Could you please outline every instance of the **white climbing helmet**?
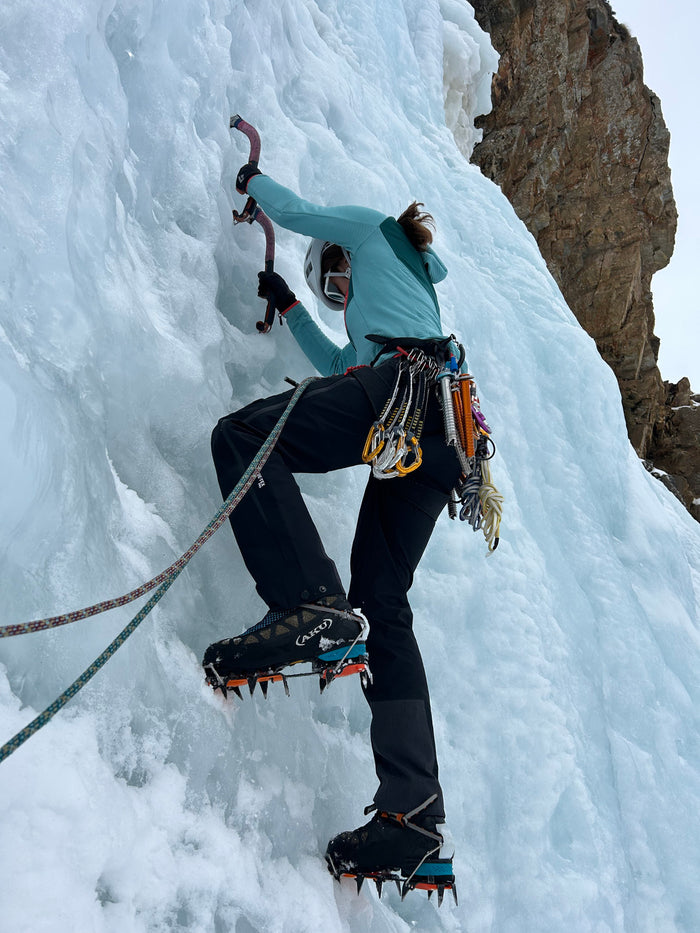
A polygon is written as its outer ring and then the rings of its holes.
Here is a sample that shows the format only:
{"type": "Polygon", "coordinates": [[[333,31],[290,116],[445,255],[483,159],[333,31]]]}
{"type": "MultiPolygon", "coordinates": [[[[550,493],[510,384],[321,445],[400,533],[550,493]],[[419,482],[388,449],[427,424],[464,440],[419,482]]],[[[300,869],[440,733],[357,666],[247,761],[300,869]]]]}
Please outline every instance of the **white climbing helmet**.
{"type": "Polygon", "coordinates": [[[345,302],[345,295],[331,282],[331,277],[341,277],[350,278],[350,257],[346,249],[331,242],[318,239],[313,239],[308,247],[304,263],[304,272],[307,283],[315,295],[328,307],[334,310],[345,302]],[[332,248],[340,250],[348,263],[348,269],[343,272],[323,272],[323,262],[326,251],[332,248]]]}

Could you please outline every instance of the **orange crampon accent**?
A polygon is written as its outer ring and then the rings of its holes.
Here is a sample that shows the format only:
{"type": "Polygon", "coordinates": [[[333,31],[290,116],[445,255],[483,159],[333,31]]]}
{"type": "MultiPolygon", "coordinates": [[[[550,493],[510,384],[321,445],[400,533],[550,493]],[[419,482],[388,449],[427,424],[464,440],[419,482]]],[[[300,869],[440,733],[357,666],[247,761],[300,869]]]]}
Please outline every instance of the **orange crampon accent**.
{"type": "MultiPolygon", "coordinates": [[[[225,696],[230,689],[242,700],[241,689],[247,686],[251,695],[254,693],[255,687],[259,686],[265,698],[267,698],[269,683],[282,682],[285,692],[289,697],[289,680],[300,677],[318,676],[321,693],[337,678],[358,674],[364,686],[371,683],[372,677],[366,653],[354,658],[348,658],[335,663],[329,662],[316,666],[310,671],[299,673],[286,673],[281,671],[253,672],[249,675],[228,676],[220,683],[215,683],[211,680],[207,681],[216,689],[220,689],[225,696]]],[[[294,662],[292,666],[304,662],[294,662]]]]}
{"type": "Polygon", "coordinates": [[[356,673],[360,674],[368,668],[364,661],[362,662],[349,664],[342,668],[337,674],[333,672],[333,668],[329,668],[321,673],[320,677],[328,682],[332,679],[351,675],[356,673]]]}
{"type": "Polygon", "coordinates": [[[372,871],[364,873],[359,872],[343,871],[338,873],[329,865],[329,870],[339,882],[342,878],[355,880],[359,895],[365,880],[372,881],[376,886],[378,896],[381,898],[384,885],[388,883],[394,883],[402,899],[412,890],[426,891],[429,900],[436,891],[437,893],[438,907],[442,904],[444,894],[447,890],[452,893],[456,905],[458,905],[457,891],[455,882],[453,877],[446,880],[434,880],[428,881],[405,879],[397,872],[384,870],[372,871]]]}

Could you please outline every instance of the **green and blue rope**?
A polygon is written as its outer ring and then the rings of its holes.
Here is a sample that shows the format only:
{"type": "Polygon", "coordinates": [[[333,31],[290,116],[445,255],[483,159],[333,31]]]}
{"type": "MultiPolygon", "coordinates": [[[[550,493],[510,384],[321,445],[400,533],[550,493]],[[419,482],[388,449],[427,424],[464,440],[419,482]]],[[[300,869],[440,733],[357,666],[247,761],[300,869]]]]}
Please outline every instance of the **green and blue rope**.
{"type": "Polygon", "coordinates": [[[172,565],[156,577],[125,596],[103,602],[91,607],[44,620],[0,628],[0,637],[4,637],[51,628],[91,616],[128,603],[158,586],[155,593],[123,630],[87,669],[52,703],[31,722],[0,748],[0,764],[57,714],[81,688],[85,686],[135,630],[167,591],[192,557],[225,521],[247,493],[270,455],[292,410],[305,390],[316,377],[309,377],[297,386],[286,408],[241,478],[212,520],[189,549],[172,565]]]}

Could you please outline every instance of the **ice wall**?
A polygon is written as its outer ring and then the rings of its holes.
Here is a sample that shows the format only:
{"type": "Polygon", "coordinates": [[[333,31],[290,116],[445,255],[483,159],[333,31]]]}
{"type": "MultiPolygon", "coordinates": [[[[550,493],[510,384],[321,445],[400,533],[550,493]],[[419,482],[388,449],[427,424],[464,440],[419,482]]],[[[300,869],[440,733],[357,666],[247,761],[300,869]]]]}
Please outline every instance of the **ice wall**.
{"type": "MultiPolygon", "coordinates": [[[[507,499],[502,544],[492,557],[470,530],[442,518],[412,590],[417,629],[428,669],[461,898],[459,908],[341,888],[327,874],[321,857],[329,835],[358,824],[375,788],[360,685],[338,682],[321,698],[311,683],[244,704],[224,704],[204,687],[198,660],[209,642],[245,628],[263,612],[226,528],[207,545],[140,629],[73,703],[0,767],[0,906],[7,929],[120,931],[405,931],[692,931],[700,926],[699,868],[698,607],[700,540],[696,523],[643,469],[628,446],[615,380],[563,302],[531,239],[500,192],[463,159],[454,141],[483,103],[494,58],[467,5],[445,0],[287,0],[277,4],[235,0],[56,0],[49,11],[6,0],[0,9],[0,534],[3,623],[41,617],[121,594],[160,571],[188,547],[219,505],[219,495],[208,451],[210,429],[222,414],[311,371],[285,327],[261,338],[253,327],[262,310],[254,292],[263,252],[259,229],[231,227],[235,171],[248,154],[242,137],[231,138],[227,117],[237,111],[259,128],[263,141],[262,169],[314,200],[367,203],[393,214],[417,197],[438,221],[437,248],[451,272],[439,291],[445,326],[463,338],[499,448],[494,478],[507,499]]],[[[10,738],[84,669],[134,613],[127,608],[74,626],[0,642],[0,739],[10,738]]],[[[365,470],[301,481],[328,547],[347,580],[349,548],[365,470]]],[[[304,298],[301,239],[278,230],[278,269],[304,298]]],[[[341,321],[323,313],[322,326],[342,341],[341,321]]]]}

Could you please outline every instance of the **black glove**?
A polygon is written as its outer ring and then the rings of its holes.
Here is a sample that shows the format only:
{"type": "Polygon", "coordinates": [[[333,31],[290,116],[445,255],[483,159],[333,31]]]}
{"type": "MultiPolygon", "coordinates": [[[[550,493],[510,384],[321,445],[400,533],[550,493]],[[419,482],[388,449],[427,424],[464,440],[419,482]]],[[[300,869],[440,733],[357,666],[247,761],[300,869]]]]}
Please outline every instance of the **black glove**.
{"type": "Polygon", "coordinates": [[[262,174],[258,167],[249,162],[247,163],[239,169],[236,179],[236,190],[241,194],[246,194],[249,181],[253,176],[262,174]]]}
{"type": "Polygon", "coordinates": [[[259,281],[258,296],[271,302],[276,310],[283,315],[293,305],[297,302],[296,296],[289,288],[284,278],[277,273],[263,271],[258,274],[259,281]]]}

